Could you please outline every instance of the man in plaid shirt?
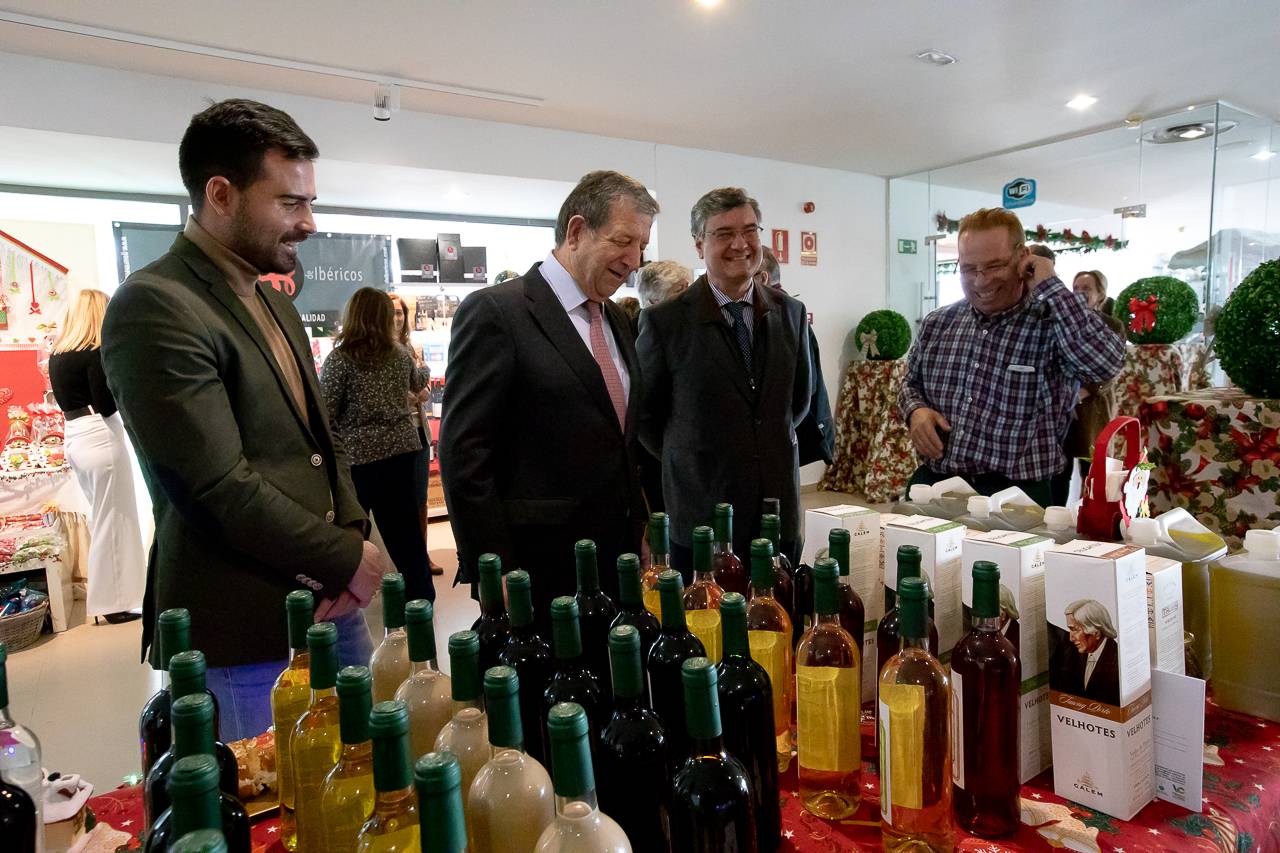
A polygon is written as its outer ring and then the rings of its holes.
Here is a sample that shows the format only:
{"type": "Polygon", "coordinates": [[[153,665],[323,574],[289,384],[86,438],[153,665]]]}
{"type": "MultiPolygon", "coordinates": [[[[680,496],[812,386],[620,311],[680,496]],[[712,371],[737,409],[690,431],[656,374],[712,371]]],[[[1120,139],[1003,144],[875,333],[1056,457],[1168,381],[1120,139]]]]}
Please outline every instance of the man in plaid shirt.
{"type": "Polygon", "coordinates": [[[899,404],[917,453],[925,460],[910,482],[931,484],[952,475],[962,475],[979,492],[988,495],[1014,484],[1042,505],[1050,504],[1050,479],[1067,464],[1061,447],[1082,383],[1101,383],[1113,379],[1123,366],[1124,340],[1109,330],[1101,316],[1087,307],[1056,275],[1052,261],[1029,253],[1019,217],[1005,209],[981,209],[963,218],[958,231],[959,269],[965,300],[933,311],[924,321],[908,359],[908,369],[899,404]]]}

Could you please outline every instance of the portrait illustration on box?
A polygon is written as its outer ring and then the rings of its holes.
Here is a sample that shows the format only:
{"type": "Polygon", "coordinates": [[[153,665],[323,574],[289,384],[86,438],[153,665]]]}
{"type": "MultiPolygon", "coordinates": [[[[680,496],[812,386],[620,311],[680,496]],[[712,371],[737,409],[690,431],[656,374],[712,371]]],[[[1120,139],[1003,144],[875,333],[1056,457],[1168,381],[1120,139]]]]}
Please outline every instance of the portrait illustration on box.
{"type": "Polygon", "coordinates": [[[1079,599],[1068,605],[1065,611],[1067,631],[1050,624],[1051,659],[1050,664],[1050,685],[1053,690],[1114,706],[1119,704],[1119,672],[1116,640],[1117,632],[1111,614],[1102,603],[1094,599],[1079,599]]]}
{"type": "Polygon", "coordinates": [[[999,584],[1000,632],[1011,642],[1015,649],[1019,649],[1019,618],[1020,614],[1013,594],[1007,586],[999,584]]]}

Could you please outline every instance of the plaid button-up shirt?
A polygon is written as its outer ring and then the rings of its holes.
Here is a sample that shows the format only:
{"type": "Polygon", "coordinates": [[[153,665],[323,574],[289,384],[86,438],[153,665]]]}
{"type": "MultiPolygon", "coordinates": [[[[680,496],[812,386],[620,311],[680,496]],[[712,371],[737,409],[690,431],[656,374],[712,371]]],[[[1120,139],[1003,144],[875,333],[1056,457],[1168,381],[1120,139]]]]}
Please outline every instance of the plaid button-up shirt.
{"type": "Polygon", "coordinates": [[[1125,354],[1124,341],[1055,276],[1034,285],[1020,304],[998,315],[984,316],[963,300],[937,310],[925,318],[911,353],[898,407],[907,421],[915,408],[928,407],[941,413],[951,423],[951,433],[943,433],[944,456],[926,463],[935,472],[950,474],[998,473],[1016,481],[1044,481],[1060,471],[1066,462],[1060,444],[1070,421],[1081,383],[1108,382],[1120,372],[1125,354]]]}

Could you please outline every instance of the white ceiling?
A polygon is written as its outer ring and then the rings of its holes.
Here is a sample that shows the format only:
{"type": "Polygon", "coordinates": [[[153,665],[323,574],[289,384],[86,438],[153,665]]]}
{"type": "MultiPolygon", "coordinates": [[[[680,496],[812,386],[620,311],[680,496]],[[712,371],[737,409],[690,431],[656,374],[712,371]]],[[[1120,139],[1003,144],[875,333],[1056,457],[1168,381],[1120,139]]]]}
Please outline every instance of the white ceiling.
{"type": "MultiPolygon", "coordinates": [[[[1131,112],[1151,113],[1222,98],[1271,116],[1280,115],[1280,6],[1273,0],[1168,0],[945,3],[929,0],[889,2],[726,0],[712,10],[688,0],[562,0],[549,4],[391,0],[362,4],[331,0],[219,0],[130,0],[90,4],[75,0],[0,0],[7,11],[306,62],[540,97],[545,104],[533,107],[405,90],[401,108],[639,139],[885,175],[900,175],[1050,138],[1115,124],[1131,112]],[[928,46],[948,51],[961,61],[944,69],[923,64],[912,56],[928,46]],[[1063,103],[1082,91],[1100,100],[1084,114],[1066,110],[1063,103]]],[[[0,23],[0,50],[335,99],[369,102],[370,84],[0,23]]]]}

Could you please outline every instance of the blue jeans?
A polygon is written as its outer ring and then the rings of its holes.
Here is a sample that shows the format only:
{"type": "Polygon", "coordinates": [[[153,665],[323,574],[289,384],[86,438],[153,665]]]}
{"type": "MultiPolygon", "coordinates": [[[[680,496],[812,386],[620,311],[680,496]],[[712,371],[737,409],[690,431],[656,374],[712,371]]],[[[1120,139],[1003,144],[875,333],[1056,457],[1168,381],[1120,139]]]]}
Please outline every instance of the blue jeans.
{"type": "MultiPolygon", "coordinates": [[[[287,659],[229,667],[209,668],[206,674],[207,687],[217,699],[219,711],[219,728],[218,739],[225,743],[259,735],[272,725],[270,691],[277,677],[287,664],[287,659]]],[[[334,620],[339,636],[338,650],[339,666],[368,665],[373,649],[372,641],[362,611],[358,610],[334,620]]]]}

